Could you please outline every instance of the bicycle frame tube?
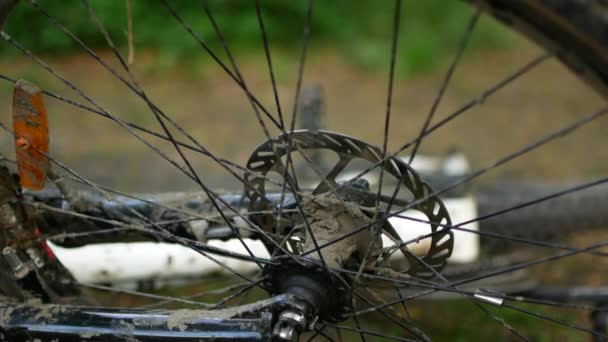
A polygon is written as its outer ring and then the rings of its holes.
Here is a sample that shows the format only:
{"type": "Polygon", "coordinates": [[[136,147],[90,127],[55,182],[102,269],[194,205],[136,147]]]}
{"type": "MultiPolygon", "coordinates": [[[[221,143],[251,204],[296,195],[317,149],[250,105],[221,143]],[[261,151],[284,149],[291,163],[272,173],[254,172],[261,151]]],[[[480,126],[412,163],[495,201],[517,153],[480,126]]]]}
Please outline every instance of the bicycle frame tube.
{"type": "Polygon", "coordinates": [[[252,318],[226,318],[226,310],[211,311],[189,310],[179,310],[171,311],[92,308],[42,304],[38,305],[0,304],[0,340],[13,341],[32,341],[36,339],[46,341],[100,341],[117,340],[140,341],[208,341],[269,341],[271,337],[273,315],[269,312],[263,312],[252,318]]]}

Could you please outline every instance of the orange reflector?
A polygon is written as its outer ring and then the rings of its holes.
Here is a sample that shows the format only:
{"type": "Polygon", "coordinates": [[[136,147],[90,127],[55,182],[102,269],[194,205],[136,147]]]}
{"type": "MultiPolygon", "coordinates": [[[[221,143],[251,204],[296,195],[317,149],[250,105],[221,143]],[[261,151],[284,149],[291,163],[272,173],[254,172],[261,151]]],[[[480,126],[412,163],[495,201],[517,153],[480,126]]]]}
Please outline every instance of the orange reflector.
{"type": "Polygon", "coordinates": [[[13,127],[15,135],[15,144],[17,161],[19,174],[22,187],[34,190],[38,190],[43,188],[49,166],[49,162],[45,155],[49,150],[48,118],[44,102],[43,94],[38,87],[24,80],[20,80],[16,82],[13,96],[13,127]]]}

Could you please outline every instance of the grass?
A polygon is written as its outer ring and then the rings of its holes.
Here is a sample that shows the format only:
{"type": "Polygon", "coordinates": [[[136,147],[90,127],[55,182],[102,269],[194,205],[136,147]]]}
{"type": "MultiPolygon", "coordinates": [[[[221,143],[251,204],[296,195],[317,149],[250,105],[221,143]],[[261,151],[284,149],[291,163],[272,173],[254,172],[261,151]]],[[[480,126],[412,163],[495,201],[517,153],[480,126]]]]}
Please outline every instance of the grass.
{"type": "MultiPolygon", "coordinates": [[[[335,46],[348,61],[370,69],[384,69],[389,57],[393,4],[388,2],[381,7],[377,1],[315,1],[311,25],[312,46],[335,46]]],[[[405,0],[402,5],[398,73],[402,77],[431,70],[452,54],[472,14],[470,7],[458,1],[423,1],[405,0]]],[[[135,52],[152,50],[158,53],[160,67],[194,64],[210,61],[199,45],[168,12],[161,2],[144,2],[140,0],[130,0],[132,4],[133,41],[135,52]]],[[[70,37],[51,25],[39,9],[25,1],[14,10],[5,30],[25,46],[40,54],[66,56],[78,51],[70,37]]],[[[216,0],[208,2],[212,13],[230,47],[237,52],[261,52],[262,44],[259,25],[253,1],[216,0]]],[[[308,3],[301,1],[261,0],[262,11],[268,38],[274,49],[298,52],[308,3]]],[[[63,1],[39,0],[40,8],[93,48],[105,47],[106,43],[84,6],[77,1],[67,7],[63,1]]],[[[115,42],[123,50],[127,49],[127,14],[125,1],[93,0],[89,3],[115,42]]],[[[222,58],[221,43],[199,1],[180,1],[172,3],[176,10],[202,39],[222,58]]],[[[470,44],[472,50],[502,48],[512,46],[513,38],[491,20],[482,20],[470,44]]],[[[6,57],[15,53],[8,44],[1,44],[0,49],[6,57]]]]}

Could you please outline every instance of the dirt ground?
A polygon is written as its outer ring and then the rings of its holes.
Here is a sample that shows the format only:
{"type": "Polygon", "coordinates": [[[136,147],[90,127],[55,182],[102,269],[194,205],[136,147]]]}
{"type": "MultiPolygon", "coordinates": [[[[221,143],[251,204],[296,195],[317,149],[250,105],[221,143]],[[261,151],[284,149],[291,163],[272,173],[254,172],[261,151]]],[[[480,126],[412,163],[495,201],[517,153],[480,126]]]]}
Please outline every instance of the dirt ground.
{"type": "MultiPolygon", "coordinates": [[[[421,148],[422,153],[443,154],[455,149],[464,152],[471,161],[474,168],[481,167],[599,108],[602,102],[588,87],[567,72],[557,62],[550,60],[543,64],[425,139],[421,148]]],[[[154,53],[140,53],[134,68],[150,99],[173,118],[204,146],[217,155],[244,165],[250,152],[266,138],[243,92],[226,74],[210,61],[167,69],[156,67],[154,53]]],[[[49,99],[52,154],[87,177],[106,185],[130,191],[159,191],[192,189],[196,185],[118,125],[106,119],[49,99]]],[[[319,48],[306,65],[304,84],[319,84],[324,88],[326,106],[325,121],[326,129],[354,136],[381,146],[385,112],[388,70],[366,70],[345,61],[334,50],[319,48]]],[[[512,162],[483,178],[525,175],[536,178],[569,178],[590,177],[606,170],[608,150],[601,148],[600,140],[605,134],[608,122],[602,118],[567,138],[561,139],[512,162]]],[[[506,51],[469,54],[458,68],[435,117],[435,122],[481,94],[485,90],[523,65],[541,52],[523,41],[518,48],[506,51]]],[[[110,113],[158,131],[160,127],[144,103],[89,57],[80,55],[51,61],[53,68],[77,85],[110,113]]],[[[414,138],[420,130],[447,66],[443,65],[434,73],[396,81],[388,146],[393,149],[414,138]]],[[[250,89],[272,114],[276,112],[265,61],[257,56],[239,56],[239,65],[250,89]]],[[[0,62],[0,67],[13,77],[29,79],[44,88],[86,103],[59,81],[24,59],[0,62]]],[[[282,110],[288,122],[293,110],[296,65],[292,56],[278,54],[275,58],[282,110]]],[[[235,189],[239,185],[207,158],[191,153],[190,157],[201,177],[211,185],[235,189]]],[[[4,108],[3,123],[9,120],[10,83],[1,83],[0,108],[4,108]]],[[[174,159],[178,156],[169,144],[149,139],[174,159]]],[[[8,135],[1,134],[2,152],[11,155],[12,147],[8,135]]]]}

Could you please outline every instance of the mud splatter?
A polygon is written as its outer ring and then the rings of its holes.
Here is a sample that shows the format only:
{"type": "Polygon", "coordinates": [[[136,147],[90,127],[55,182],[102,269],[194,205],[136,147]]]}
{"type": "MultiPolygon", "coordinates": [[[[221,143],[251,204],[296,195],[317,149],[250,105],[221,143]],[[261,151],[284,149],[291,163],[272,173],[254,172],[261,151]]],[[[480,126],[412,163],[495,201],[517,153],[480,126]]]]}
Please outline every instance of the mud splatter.
{"type": "MultiPolygon", "coordinates": [[[[333,240],[337,236],[341,236],[371,222],[371,218],[367,216],[353,203],[342,201],[333,193],[325,193],[311,198],[304,199],[303,208],[308,220],[315,238],[320,245],[333,240]]],[[[344,266],[356,253],[364,256],[372,239],[371,232],[368,230],[344,239],[327,247],[322,249],[322,254],[328,266],[340,268],[344,266]]],[[[305,250],[312,250],[315,248],[314,243],[308,236],[303,246],[305,250]]],[[[369,260],[374,260],[374,256],[379,255],[382,247],[381,243],[377,243],[369,260]]],[[[312,253],[310,257],[317,258],[318,253],[312,253]]]]}
{"type": "Polygon", "coordinates": [[[203,317],[201,312],[197,310],[192,310],[184,309],[182,310],[178,310],[172,314],[167,317],[167,327],[171,330],[176,328],[181,331],[186,330],[188,324],[194,323],[197,320],[203,317]]]}

